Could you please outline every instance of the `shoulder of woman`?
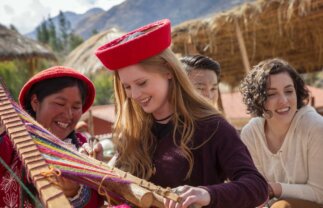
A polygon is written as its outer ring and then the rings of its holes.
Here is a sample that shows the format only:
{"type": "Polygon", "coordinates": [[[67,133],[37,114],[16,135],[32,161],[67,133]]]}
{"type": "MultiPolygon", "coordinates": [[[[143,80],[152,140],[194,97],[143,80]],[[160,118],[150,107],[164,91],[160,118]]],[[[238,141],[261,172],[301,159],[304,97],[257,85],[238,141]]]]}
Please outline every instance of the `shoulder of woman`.
{"type": "Polygon", "coordinates": [[[304,106],[298,110],[295,116],[290,128],[293,130],[295,136],[297,135],[303,143],[307,143],[316,146],[321,146],[323,143],[322,137],[323,133],[323,117],[311,106],[304,106]]]}
{"type": "Polygon", "coordinates": [[[242,131],[251,131],[252,129],[256,130],[258,130],[256,129],[261,130],[264,125],[265,120],[263,119],[265,118],[259,117],[253,117],[253,119],[252,117],[244,127],[243,125],[242,131]]]}
{"type": "Polygon", "coordinates": [[[298,118],[300,118],[301,122],[305,124],[308,123],[314,123],[323,124],[323,119],[322,115],[321,115],[311,106],[305,106],[298,110],[298,111],[295,117],[298,118]],[[300,115],[297,115],[298,114],[300,115]]]}
{"type": "Polygon", "coordinates": [[[305,132],[310,133],[320,132],[323,133],[323,118],[313,107],[309,106],[305,106],[301,108],[300,108],[296,114],[293,121],[292,126],[295,130],[304,134],[305,132]]]}
{"type": "Polygon", "coordinates": [[[208,135],[217,135],[221,134],[221,137],[225,137],[225,135],[228,135],[237,134],[237,130],[224,118],[221,116],[213,115],[204,118],[196,122],[196,130],[201,133],[203,132],[204,133],[208,135]]]}
{"type": "Polygon", "coordinates": [[[264,119],[260,117],[253,117],[255,118],[251,118],[247,124],[242,128],[241,133],[240,135],[242,140],[245,142],[248,140],[253,139],[252,136],[252,134],[256,132],[260,133],[263,132],[264,128],[264,119]]]}
{"type": "Polygon", "coordinates": [[[226,119],[224,117],[216,115],[212,115],[201,119],[197,121],[196,122],[197,126],[200,126],[204,128],[206,126],[219,126],[219,124],[223,125],[224,124],[228,124],[230,125],[226,119]]]}

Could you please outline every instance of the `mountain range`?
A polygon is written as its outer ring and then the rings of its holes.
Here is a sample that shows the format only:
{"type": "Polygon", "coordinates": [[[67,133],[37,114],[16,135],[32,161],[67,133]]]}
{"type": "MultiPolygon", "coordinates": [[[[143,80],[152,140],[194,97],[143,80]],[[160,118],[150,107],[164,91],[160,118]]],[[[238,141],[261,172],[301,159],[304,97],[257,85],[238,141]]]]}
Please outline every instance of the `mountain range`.
{"type": "MultiPolygon", "coordinates": [[[[154,21],[166,18],[170,19],[173,26],[190,19],[205,17],[212,14],[226,10],[232,7],[252,0],[127,0],[122,3],[113,7],[107,11],[100,8],[92,8],[83,14],[79,14],[72,12],[64,12],[65,17],[71,24],[71,28],[75,34],[79,35],[85,39],[89,38],[95,32],[100,32],[108,29],[114,27],[122,31],[127,32],[154,21]]],[[[36,35],[36,27],[34,31],[26,35],[35,39],[36,35]]],[[[52,18],[55,25],[58,25],[58,16],[56,16],[52,18]]]]}

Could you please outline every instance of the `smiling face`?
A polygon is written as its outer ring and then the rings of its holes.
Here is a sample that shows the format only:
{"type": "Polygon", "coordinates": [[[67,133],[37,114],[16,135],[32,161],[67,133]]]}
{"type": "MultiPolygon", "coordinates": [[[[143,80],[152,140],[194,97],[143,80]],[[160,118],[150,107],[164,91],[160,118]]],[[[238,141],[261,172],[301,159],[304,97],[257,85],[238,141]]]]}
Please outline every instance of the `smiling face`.
{"type": "Polygon", "coordinates": [[[125,67],[118,70],[120,81],[124,88],[126,93],[127,97],[132,99],[141,106],[143,110],[147,113],[152,113],[156,119],[160,119],[166,117],[172,113],[172,109],[168,99],[169,87],[169,81],[172,77],[169,72],[164,73],[158,72],[162,69],[156,69],[157,66],[136,64],[125,67]]]}
{"type": "Polygon", "coordinates": [[[267,84],[267,99],[264,105],[266,110],[268,110],[272,113],[272,117],[266,120],[269,122],[273,122],[289,125],[291,122],[297,110],[297,97],[293,81],[290,76],[286,71],[282,73],[274,74],[269,76],[267,84]]]}
{"type": "Polygon", "coordinates": [[[82,101],[80,91],[77,86],[67,87],[56,93],[46,96],[40,103],[35,94],[31,98],[31,104],[33,109],[36,113],[36,120],[60,139],[65,139],[74,129],[76,125],[82,114],[82,101]]]}
{"type": "Polygon", "coordinates": [[[211,70],[199,69],[193,69],[189,74],[189,78],[196,90],[202,95],[207,98],[214,104],[216,104],[218,99],[219,94],[218,91],[218,78],[215,72],[211,70]]]}

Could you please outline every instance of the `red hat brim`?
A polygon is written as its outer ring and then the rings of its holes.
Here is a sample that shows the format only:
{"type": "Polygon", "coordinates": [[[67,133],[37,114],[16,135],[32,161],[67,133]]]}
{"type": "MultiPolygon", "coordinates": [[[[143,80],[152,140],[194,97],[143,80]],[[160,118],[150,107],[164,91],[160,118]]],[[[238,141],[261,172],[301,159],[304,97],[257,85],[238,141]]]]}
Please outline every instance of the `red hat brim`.
{"type": "Polygon", "coordinates": [[[25,104],[26,97],[33,85],[41,81],[53,78],[64,77],[72,77],[80,80],[84,82],[84,83],[87,87],[87,91],[84,106],[83,104],[82,111],[84,113],[90,108],[94,101],[95,95],[95,88],[92,82],[85,76],[79,72],[71,68],[66,67],[62,66],[55,66],[48,69],[42,71],[33,76],[22,88],[19,94],[19,102],[23,109],[25,109],[26,103],[25,104]]]}
{"type": "Polygon", "coordinates": [[[136,64],[150,57],[157,55],[170,46],[171,42],[171,24],[168,19],[164,19],[147,25],[139,28],[124,35],[98,48],[95,53],[100,60],[104,66],[111,70],[117,70],[123,67],[131,65],[136,64]]]}

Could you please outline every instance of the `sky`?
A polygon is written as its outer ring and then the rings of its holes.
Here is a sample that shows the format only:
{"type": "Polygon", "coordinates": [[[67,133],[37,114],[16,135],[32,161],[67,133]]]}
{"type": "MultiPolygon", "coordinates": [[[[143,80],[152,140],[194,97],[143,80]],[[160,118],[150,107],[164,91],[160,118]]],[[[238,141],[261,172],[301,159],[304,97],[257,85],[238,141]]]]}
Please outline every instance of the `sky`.
{"type": "Polygon", "coordinates": [[[8,27],[11,24],[15,26],[21,34],[26,34],[34,30],[43,20],[48,18],[49,16],[53,17],[58,15],[59,11],[71,11],[77,13],[83,13],[92,8],[97,7],[107,10],[116,5],[121,3],[126,0],[1,0],[0,5],[0,23],[8,27]]]}

